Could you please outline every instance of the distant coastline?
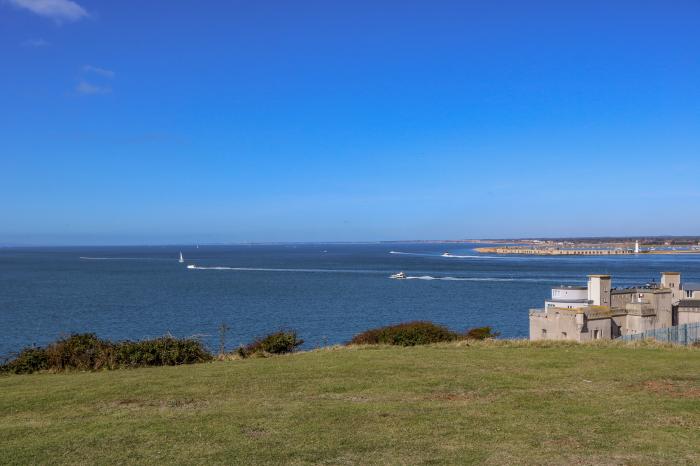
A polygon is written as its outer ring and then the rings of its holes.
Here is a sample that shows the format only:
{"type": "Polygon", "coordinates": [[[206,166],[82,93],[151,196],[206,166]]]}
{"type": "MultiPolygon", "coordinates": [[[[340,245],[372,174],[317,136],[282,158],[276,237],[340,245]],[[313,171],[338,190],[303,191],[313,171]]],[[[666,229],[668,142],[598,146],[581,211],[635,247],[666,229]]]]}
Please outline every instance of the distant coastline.
{"type": "Polygon", "coordinates": [[[534,255],[627,255],[647,255],[651,254],[660,255],[687,254],[700,254],[700,249],[676,249],[646,250],[635,252],[631,249],[610,249],[570,248],[566,249],[562,248],[552,248],[544,247],[540,248],[534,247],[519,247],[479,247],[474,250],[480,253],[495,254],[511,254],[534,255]]]}

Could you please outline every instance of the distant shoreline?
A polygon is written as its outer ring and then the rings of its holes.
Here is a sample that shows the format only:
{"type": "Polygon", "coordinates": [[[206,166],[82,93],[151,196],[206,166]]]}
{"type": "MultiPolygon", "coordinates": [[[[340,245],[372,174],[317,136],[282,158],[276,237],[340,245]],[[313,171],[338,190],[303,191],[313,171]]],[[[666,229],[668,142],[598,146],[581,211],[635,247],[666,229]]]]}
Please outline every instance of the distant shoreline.
{"type": "Polygon", "coordinates": [[[603,249],[573,248],[569,249],[553,248],[513,247],[481,247],[474,250],[480,253],[509,255],[507,254],[533,255],[564,255],[587,256],[595,255],[598,256],[618,256],[622,255],[626,256],[635,255],[668,255],[691,254],[700,254],[700,250],[696,249],[672,250],[647,250],[636,253],[632,250],[626,249],[603,249]]]}

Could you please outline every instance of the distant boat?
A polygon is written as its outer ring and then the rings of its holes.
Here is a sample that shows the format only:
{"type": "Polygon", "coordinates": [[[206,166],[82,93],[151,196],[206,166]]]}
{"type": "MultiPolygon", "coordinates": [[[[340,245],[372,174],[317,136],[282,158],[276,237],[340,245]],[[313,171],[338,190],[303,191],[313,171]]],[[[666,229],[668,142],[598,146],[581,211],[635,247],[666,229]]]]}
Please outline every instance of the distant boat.
{"type": "Polygon", "coordinates": [[[405,279],[407,278],[404,272],[400,272],[395,274],[390,275],[390,277],[388,278],[395,279],[405,279]]]}
{"type": "Polygon", "coordinates": [[[184,260],[182,252],[180,252],[179,259],[178,263],[184,263],[184,260]]]}
{"type": "Polygon", "coordinates": [[[450,252],[445,252],[440,256],[445,257],[451,257],[451,256],[450,252]]]}
{"type": "Polygon", "coordinates": [[[188,264],[190,265],[187,265],[187,269],[196,269],[196,265],[192,264],[188,264]]]}

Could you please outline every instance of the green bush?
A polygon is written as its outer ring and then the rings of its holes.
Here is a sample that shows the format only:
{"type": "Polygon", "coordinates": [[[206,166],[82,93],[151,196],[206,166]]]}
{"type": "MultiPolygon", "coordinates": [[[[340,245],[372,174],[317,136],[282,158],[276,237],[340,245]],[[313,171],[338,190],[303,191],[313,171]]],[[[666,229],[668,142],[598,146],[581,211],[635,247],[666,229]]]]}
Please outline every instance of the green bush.
{"type": "Polygon", "coordinates": [[[113,344],[107,341],[99,339],[95,334],[89,333],[84,334],[75,334],[65,338],[60,339],[46,348],[46,352],[48,357],[48,365],[50,369],[59,370],[69,369],[86,370],[97,370],[103,368],[112,368],[113,364],[112,356],[113,344]]]}
{"type": "Polygon", "coordinates": [[[213,357],[198,340],[167,337],[138,341],[125,341],[115,343],[100,339],[95,334],[75,334],[52,343],[45,348],[29,348],[24,350],[16,357],[0,367],[0,372],[18,373],[30,373],[42,370],[89,370],[114,369],[132,367],[155,366],[189,364],[210,361],[213,357]]]}
{"type": "Polygon", "coordinates": [[[404,323],[372,329],[356,335],[352,339],[348,344],[384,344],[406,346],[420,345],[441,342],[452,341],[460,338],[459,334],[451,331],[446,327],[427,321],[415,321],[404,323]]]}
{"type": "Polygon", "coordinates": [[[0,372],[19,374],[25,374],[47,369],[49,366],[46,350],[42,348],[30,347],[21,351],[16,358],[0,366],[0,372]]]}
{"type": "Polygon", "coordinates": [[[483,327],[473,328],[463,333],[451,331],[447,327],[427,321],[414,321],[367,330],[354,336],[348,344],[384,344],[406,346],[410,346],[467,339],[481,340],[498,336],[499,332],[493,332],[491,327],[483,327]]]}
{"type": "Polygon", "coordinates": [[[127,341],[119,343],[114,347],[114,362],[116,366],[121,367],[159,366],[189,364],[210,361],[212,356],[197,339],[178,339],[171,337],[162,337],[157,339],[138,341],[127,341]]]}
{"type": "Polygon", "coordinates": [[[279,331],[257,339],[244,347],[239,348],[237,352],[241,357],[246,357],[256,353],[282,354],[294,352],[298,346],[302,345],[304,341],[297,338],[297,333],[294,331],[279,331]]]}
{"type": "Polygon", "coordinates": [[[498,332],[494,332],[491,327],[487,326],[483,327],[478,327],[470,329],[465,333],[465,338],[475,340],[482,340],[495,338],[501,334],[498,332]]]}

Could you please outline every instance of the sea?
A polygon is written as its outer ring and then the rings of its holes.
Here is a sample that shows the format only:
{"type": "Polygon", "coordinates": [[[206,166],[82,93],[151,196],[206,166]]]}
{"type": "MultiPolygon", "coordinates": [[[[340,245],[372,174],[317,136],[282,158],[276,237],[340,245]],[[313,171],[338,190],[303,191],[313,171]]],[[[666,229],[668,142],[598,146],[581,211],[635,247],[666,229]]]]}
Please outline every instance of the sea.
{"type": "Polygon", "coordinates": [[[661,271],[681,271],[683,281],[700,282],[700,255],[560,256],[504,256],[476,253],[475,248],[486,244],[450,243],[407,243],[132,246],[114,247],[0,247],[0,357],[9,357],[27,346],[40,346],[76,332],[90,332],[111,340],[136,340],[166,335],[200,338],[212,351],[218,348],[222,323],[227,329],[223,337],[228,351],[278,329],[295,330],[307,348],[347,342],[353,335],[373,327],[414,320],[430,320],[457,330],[489,325],[507,339],[528,337],[528,310],[542,306],[552,287],[564,284],[585,285],[587,273],[613,274],[613,286],[621,287],[658,282],[661,271]],[[389,275],[402,271],[409,277],[404,280],[389,279],[389,275]],[[177,262],[181,251],[186,262],[177,262]]]}

